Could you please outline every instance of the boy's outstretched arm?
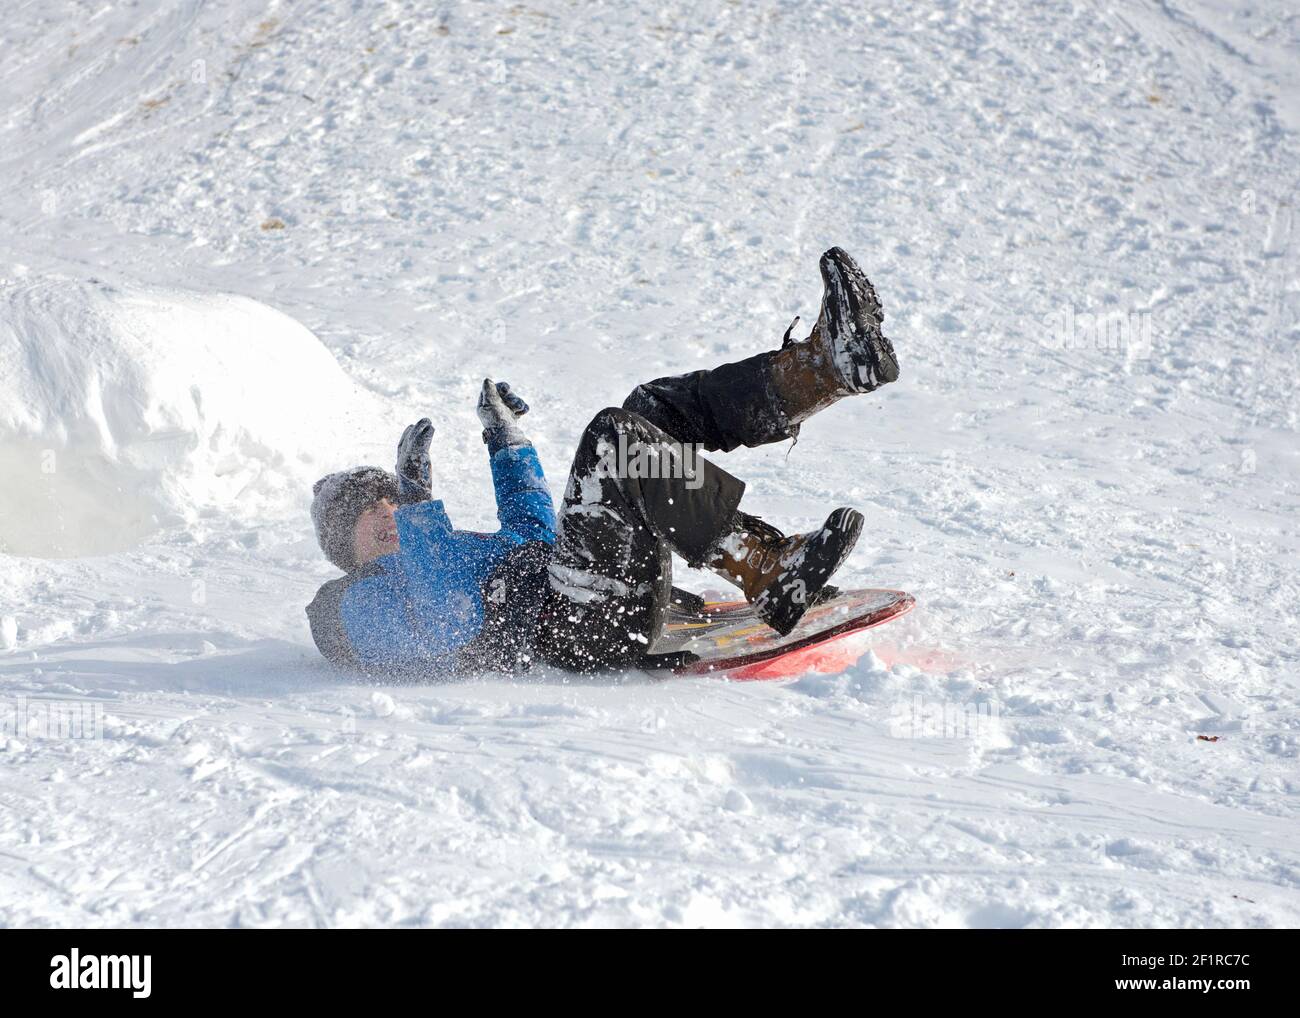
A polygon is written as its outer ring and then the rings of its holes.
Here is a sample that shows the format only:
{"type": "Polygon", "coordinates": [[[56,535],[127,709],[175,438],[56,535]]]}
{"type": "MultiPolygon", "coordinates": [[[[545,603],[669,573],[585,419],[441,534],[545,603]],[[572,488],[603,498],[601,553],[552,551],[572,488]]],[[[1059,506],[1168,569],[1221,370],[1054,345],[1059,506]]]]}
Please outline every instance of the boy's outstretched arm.
{"type": "Polygon", "coordinates": [[[550,545],[555,542],[556,518],[554,507],[535,448],[519,427],[518,418],[528,411],[528,405],[511,391],[508,384],[485,379],[476,411],[484,427],[483,436],[489,451],[499,517],[503,530],[525,541],[542,541],[550,545]]]}

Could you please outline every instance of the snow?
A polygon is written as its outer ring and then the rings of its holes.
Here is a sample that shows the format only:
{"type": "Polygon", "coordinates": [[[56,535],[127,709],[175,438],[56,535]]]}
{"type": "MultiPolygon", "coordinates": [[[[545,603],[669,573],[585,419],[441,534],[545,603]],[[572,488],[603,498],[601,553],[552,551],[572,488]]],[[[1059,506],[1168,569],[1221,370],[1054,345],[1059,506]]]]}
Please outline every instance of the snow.
{"type": "Polygon", "coordinates": [[[1295,926],[1300,920],[1300,743],[1297,161],[1300,27],[1288,2],[882,3],[866,11],[827,2],[494,5],[169,0],[151,5],[28,4],[7,15],[1,78],[0,446],[7,482],[0,499],[0,776],[0,925],[392,925],[1295,926]],[[371,688],[329,671],[312,649],[302,608],[333,571],[316,549],[307,512],[312,477],[355,463],[387,463],[403,425],[434,419],[434,485],[458,526],[491,527],[490,481],[473,406],[483,376],[509,380],[534,407],[526,421],[558,496],[580,428],[639,381],[772,348],[795,313],[810,323],[820,296],[816,256],[835,243],[859,257],[879,293],[903,372],[899,382],[809,420],[796,447],[735,452],[721,462],[751,485],[745,508],[788,528],[815,526],[835,504],[860,507],[869,522],[841,582],[912,591],[918,610],[867,635],[856,666],[784,682],[483,676],[464,684],[371,688]],[[56,737],[72,718],[98,739],[56,737]],[[57,467],[41,474],[30,453],[50,449],[57,467]]]}
{"type": "Polygon", "coordinates": [[[315,480],[338,447],[374,419],[378,401],[349,379],[325,347],[295,320],[253,300],[235,295],[113,288],[94,282],[25,279],[0,293],[0,469],[8,482],[0,499],[0,546],[12,554],[43,556],[92,555],[132,548],[168,522],[192,522],[206,511],[256,521],[258,513],[283,504],[315,480]]]}

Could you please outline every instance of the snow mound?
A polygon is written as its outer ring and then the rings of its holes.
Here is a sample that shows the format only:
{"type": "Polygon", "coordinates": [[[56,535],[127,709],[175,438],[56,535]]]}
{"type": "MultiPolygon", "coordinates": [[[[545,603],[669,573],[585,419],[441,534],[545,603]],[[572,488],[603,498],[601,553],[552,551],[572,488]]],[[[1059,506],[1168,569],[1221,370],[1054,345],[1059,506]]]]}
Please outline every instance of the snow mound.
{"type": "Polygon", "coordinates": [[[363,429],[374,417],[374,397],[352,382],[310,330],[279,311],[242,296],[111,286],[98,282],[46,279],[0,286],[0,477],[0,552],[58,558],[128,549],[163,526],[190,523],[211,509],[246,517],[300,507],[311,481],[323,472],[317,457],[335,447],[347,427],[363,429]]]}

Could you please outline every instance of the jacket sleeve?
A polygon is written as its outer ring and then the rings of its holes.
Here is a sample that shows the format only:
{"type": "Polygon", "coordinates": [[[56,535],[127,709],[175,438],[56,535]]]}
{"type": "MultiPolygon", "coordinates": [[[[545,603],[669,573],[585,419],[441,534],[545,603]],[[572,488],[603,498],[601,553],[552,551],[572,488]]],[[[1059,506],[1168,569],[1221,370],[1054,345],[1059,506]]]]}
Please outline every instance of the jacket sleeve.
{"type": "Polygon", "coordinates": [[[503,529],[524,541],[541,541],[553,545],[556,538],[556,516],[553,504],[535,448],[531,445],[500,448],[491,454],[491,465],[499,518],[503,529]]]}

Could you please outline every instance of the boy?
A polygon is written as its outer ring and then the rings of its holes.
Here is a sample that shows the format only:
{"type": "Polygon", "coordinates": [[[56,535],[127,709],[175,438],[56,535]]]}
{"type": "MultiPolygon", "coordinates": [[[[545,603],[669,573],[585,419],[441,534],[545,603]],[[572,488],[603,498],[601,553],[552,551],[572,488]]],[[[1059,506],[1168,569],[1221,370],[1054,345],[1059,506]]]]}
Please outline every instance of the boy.
{"type": "Polygon", "coordinates": [[[519,426],[527,405],[504,384],[485,380],[478,403],[496,491],[500,532],[483,534],[455,530],[430,490],[429,444],[434,430],[427,418],[407,428],[399,445],[395,474],[367,466],[323,477],[315,486],[312,515],[321,549],[348,575],[325,584],[307,609],[315,643],[331,662],[372,670],[413,670],[425,675],[524,669],[535,659],[575,671],[671,665],[650,653],[671,597],[671,555],[713,570],[738,586],[763,620],[782,634],[789,633],[851,552],[864,519],[852,508],[838,508],[815,531],[791,536],[738,508],[746,485],[694,451],[756,446],[794,437],[802,421],[843,397],[870,391],[899,377],[892,344],[881,334],[882,310],[869,280],[842,249],[831,248],[819,260],[825,290],[818,321],[804,342],[791,341],[792,323],[780,348],[710,370],[659,379],[637,386],[620,407],[603,409],[588,425],[579,444],[557,518],[535,450],[519,426]]]}

